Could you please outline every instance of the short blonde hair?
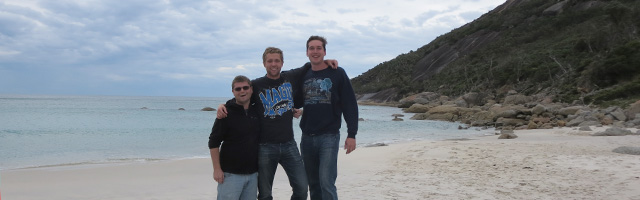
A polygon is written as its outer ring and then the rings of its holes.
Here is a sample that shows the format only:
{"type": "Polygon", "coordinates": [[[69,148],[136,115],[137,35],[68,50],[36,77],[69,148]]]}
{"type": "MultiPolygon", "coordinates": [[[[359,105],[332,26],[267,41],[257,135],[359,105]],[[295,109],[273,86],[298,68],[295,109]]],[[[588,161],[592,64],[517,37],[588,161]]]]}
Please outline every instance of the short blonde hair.
{"type": "Polygon", "coordinates": [[[263,55],[263,63],[266,62],[266,58],[267,54],[272,53],[276,53],[280,55],[280,58],[282,62],[284,62],[283,57],[283,53],[281,49],[274,47],[267,47],[264,52],[263,55]]]}

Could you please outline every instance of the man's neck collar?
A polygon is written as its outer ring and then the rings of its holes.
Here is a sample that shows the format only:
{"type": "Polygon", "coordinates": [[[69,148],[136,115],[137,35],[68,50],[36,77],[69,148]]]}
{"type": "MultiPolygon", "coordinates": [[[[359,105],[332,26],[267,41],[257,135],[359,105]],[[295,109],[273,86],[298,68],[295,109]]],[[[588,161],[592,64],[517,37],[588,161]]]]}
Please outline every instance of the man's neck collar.
{"type": "Polygon", "coordinates": [[[318,65],[311,64],[311,69],[314,71],[318,71],[323,70],[329,67],[328,66],[326,63],[322,62],[321,64],[316,64],[318,65]]]}
{"type": "Polygon", "coordinates": [[[240,106],[242,106],[245,110],[249,108],[250,102],[248,102],[244,104],[242,104],[236,100],[236,102],[235,103],[240,106]]]}
{"type": "Polygon", "coordinates": [[[272,77],[267,74],[266,76],[265,74],[266,77],[270,79],[275,80],[279,79],[281,76],[281,74],[278,74],[278,76],[274,78],[275,77],[272,77]]]}

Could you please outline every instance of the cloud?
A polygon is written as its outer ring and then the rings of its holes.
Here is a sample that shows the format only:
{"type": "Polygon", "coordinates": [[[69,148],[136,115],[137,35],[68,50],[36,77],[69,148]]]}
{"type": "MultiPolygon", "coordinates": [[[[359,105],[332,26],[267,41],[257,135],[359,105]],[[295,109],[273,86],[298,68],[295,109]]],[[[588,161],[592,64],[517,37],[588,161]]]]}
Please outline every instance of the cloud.
{"type": "Polygon", "coordinates": [[[298,67],[308,61],[305,55],[305,41],[311,35],[323,35],[329,40],[327,58],[336,58],[351,77],[355,77],[378,64],[426,44],[436,37],[473,20],[505,1],[485,0],[466,1],[462,0],[440,1],[433,0],[417,1],[413,0],[353,1],[326,0],[313,2],[288,0],[274,1],[201,1],[197,0],[175,1],[133,0],[129,1],[87,0],[5,0],[0,3],[0,66],[2,82],[0,93],[37,93],[94,94],[100,92],[112,94],[151,95],[202,95],[206,92],[185,94],[184,91],[196,92],[198,88],[208,88],[206,94],[228,96],[228,84],[234,76],[242,74],[254,79],[265,74],[261,59],[263,50],[270,45],[284,50],[285,70],[298,67]],[[211,93],[210,87],[201,85],[219,86],[227,91],[219,94],[211,93]],[[142,86],[158,88],[148,91],[142,86]],[[37,85],[48,85],[44,89],[37,85]],[[6,85],[20,85],[11,88],[6,85]]]}
{"type": "Polygon", "coordinates": [[[116,81],[124,81],[131,80],[132,78],[116,74],[105,74],[105,78],[109,80],[116,81]]]}
{"type": "Polygon", "coordinates": [[[22,52],[11,50],[0,50],[0,56],[11,56],[16,55],[21,53],[22,52]]]}

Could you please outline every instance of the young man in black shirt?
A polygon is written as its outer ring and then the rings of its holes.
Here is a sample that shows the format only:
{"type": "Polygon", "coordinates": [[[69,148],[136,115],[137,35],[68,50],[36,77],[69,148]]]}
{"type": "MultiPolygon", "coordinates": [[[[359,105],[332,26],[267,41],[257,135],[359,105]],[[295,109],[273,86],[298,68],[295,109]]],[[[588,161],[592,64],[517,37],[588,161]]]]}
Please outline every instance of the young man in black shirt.
{"type": "Polygon", "coordinates": [[[235,97],[225,103],[228,114],[226,118],[215,120],[209,139],[208,145],[209,147],[214,170],[214,179],[218,184],[218,190],[217,199],[228,199],[255,200],[257,196],[258,172],[258,141],[260,130],[258,109],[255,104],[251,102],[252,88],[250,80],[244,76],[236,76],[232,83],[232,91],[235,97]]]}

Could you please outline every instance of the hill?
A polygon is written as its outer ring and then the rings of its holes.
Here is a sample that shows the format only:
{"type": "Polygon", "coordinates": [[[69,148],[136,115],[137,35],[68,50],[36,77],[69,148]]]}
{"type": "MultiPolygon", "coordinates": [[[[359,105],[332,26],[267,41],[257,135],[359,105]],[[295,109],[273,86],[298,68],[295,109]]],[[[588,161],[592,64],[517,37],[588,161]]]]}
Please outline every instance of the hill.
{"type": "Polygon", "coordinates": [[[423,92],[433,92],[453,97],[471,92],[475,92],[492,97],[499,102],[510,92],[516,91],[520,94],[545,96],[556,102],[571,102],[579,100],[584,103],[603,107],[611,105],[625,106],[640,99],[640,38],[638,34],[640,26],[640,0],[566,0],[560,1],[538,0],[507,0],[506,2],[475,20],[446,34],[440,36],[426,45],[378,65],[352,80],[353,87],[362,100],[378,102],[398,101],[405,97],[423,92]]]}

